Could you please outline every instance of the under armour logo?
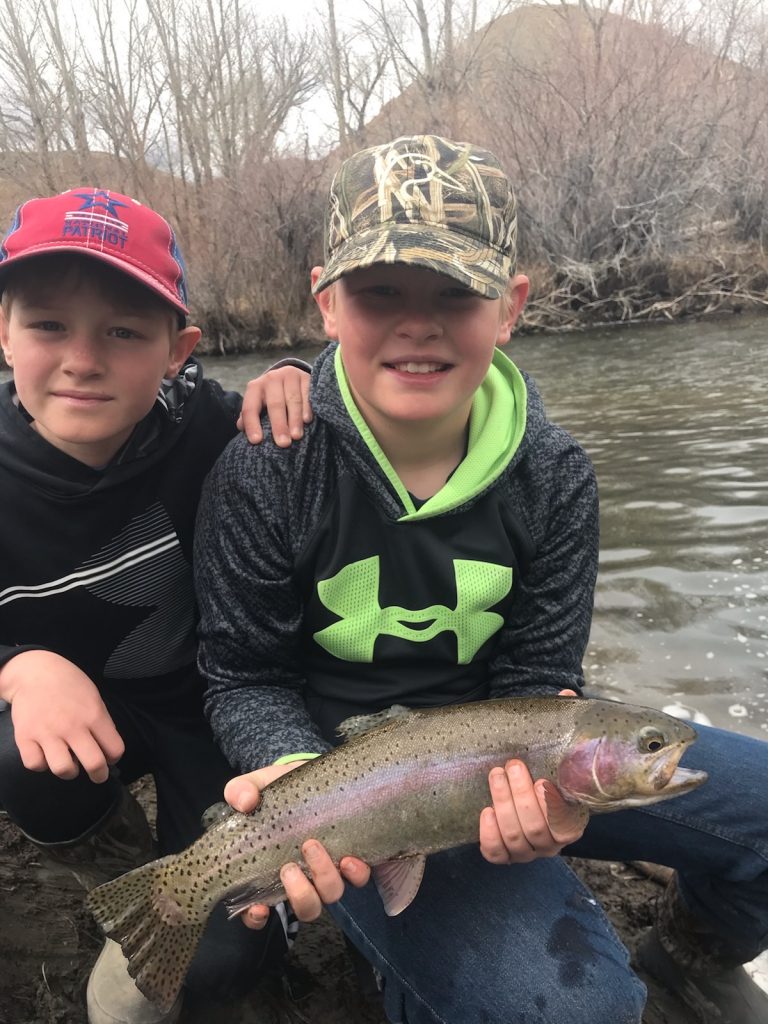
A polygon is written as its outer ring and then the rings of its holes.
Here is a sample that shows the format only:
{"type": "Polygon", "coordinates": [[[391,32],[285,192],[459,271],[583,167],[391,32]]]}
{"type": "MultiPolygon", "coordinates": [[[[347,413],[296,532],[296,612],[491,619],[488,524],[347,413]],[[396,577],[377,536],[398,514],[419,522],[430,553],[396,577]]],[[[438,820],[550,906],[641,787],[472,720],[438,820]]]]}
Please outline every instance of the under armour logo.
{"type": "Polygon", "coordinates": [[[344,661],[372,662],[375,642],[380,635],[388,635],[416,643],[427,642],[443,631],[453,631],[457,639],[457,664],[468,664],[482,646],[503,624],[503,616],[487,610],[511,592],[513,572],[511,568],[485,562],[457,559],[453,561],[457,600],[455,609],[440,604],[414,610],[394,605],[382,608],[379,601],[380,558],[375,556],[345,566],[333,578],[318,582],[318,597],[327,609],[340,617],[339,621],[314,634],[315,641],[331,655],[344,661]]]}

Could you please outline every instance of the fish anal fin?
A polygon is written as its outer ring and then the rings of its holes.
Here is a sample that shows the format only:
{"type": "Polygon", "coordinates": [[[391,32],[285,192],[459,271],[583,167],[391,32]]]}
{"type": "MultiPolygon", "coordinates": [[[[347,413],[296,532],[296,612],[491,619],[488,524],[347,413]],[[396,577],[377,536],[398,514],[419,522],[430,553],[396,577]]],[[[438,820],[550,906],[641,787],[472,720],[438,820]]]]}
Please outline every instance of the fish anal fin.
{"type": "Polygon", "coordinates": [[[226,898],[225,902],[229,920],[240,915],[250,906],[254,904],[264,904],[272,907],[285,898],[285,892],[280,881],[271,886],[262,886],[252,885],[244,887],[230,896],[226,898]]]}
{"type": "Polygon", "coordinates": [[[424,874],[426,859],[424,855],[421,854],[381,863],[373,868],[373,878],[384,905],[387,916],[396,916],[408,907],[417,894],[424,874]]]}

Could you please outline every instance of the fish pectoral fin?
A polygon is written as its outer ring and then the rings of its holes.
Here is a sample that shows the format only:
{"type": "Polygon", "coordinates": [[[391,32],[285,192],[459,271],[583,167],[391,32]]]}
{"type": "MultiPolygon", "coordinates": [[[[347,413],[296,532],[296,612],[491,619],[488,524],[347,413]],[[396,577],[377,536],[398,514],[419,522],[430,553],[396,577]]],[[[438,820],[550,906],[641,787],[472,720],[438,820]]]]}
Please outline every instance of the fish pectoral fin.
{"type": "Polygon", "coordinates": [[[381,711],[370,714],[353,716],[342,721],[336,728],[336,733],[346,741],[366,733],[390,721],[412,714],[415,709],[396,704],[381,711]]]}
{"type": "Polygon", "coordinates": [[[285,892],[282,885],[279,881],[271,885],[261,886],[255,884],[246,886],[236,892],[225,900],[229,920],[241,915],[250,906],[254,904],[265,904],[272,907],[285,898],[285,892]]]}
{"type": "Polygon", "coordinates": [[[385,862],[373,868],[373,878],[383,902],[386,914],[390,916],[396,916],[408,907],[418,892],[424,873],[426,857],[421,854],[385,862]]]}
{"type": "Polygon", "coordinates": [[[224,802],[217,802],[207,808],[203,813],[201,817],[201,825],[204,831],[208,831],[225,820],[238,812],[228,804],[224,802]]]}

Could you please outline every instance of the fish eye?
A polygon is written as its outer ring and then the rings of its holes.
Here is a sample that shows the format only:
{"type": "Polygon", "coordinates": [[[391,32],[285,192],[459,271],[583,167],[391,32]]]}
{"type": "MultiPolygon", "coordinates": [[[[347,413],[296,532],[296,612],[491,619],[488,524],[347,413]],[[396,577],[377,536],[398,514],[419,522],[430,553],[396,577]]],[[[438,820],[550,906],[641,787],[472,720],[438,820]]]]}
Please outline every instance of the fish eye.
{"type": "Polygon", "coordinates": [[[667,743],[665,735],[657,728],[653,726],[646,726],[638,733],[638,746],[640,750],[649,753],[653,753],[657,752],[665,747],[667,743]]]}

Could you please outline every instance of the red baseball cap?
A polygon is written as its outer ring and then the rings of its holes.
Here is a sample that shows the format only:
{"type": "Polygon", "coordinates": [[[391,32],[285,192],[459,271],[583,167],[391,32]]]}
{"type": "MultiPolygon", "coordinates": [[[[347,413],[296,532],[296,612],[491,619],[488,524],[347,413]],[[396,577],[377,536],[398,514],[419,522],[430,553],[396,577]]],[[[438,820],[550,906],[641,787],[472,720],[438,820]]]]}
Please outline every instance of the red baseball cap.
{"type": "Polygon", "coordinates": [[[163,217],[138,201],[110,190],[86,187],[70,190],[53,197],[30,199],[16,210],[11,228],[0,246],[0,291],[6,268],[21,260],[51,252],[75,252],[90,256],[109,264],[139,281],[164,299],[178,312],[188,315],[184,264],[173,230],[163,217]]]}

